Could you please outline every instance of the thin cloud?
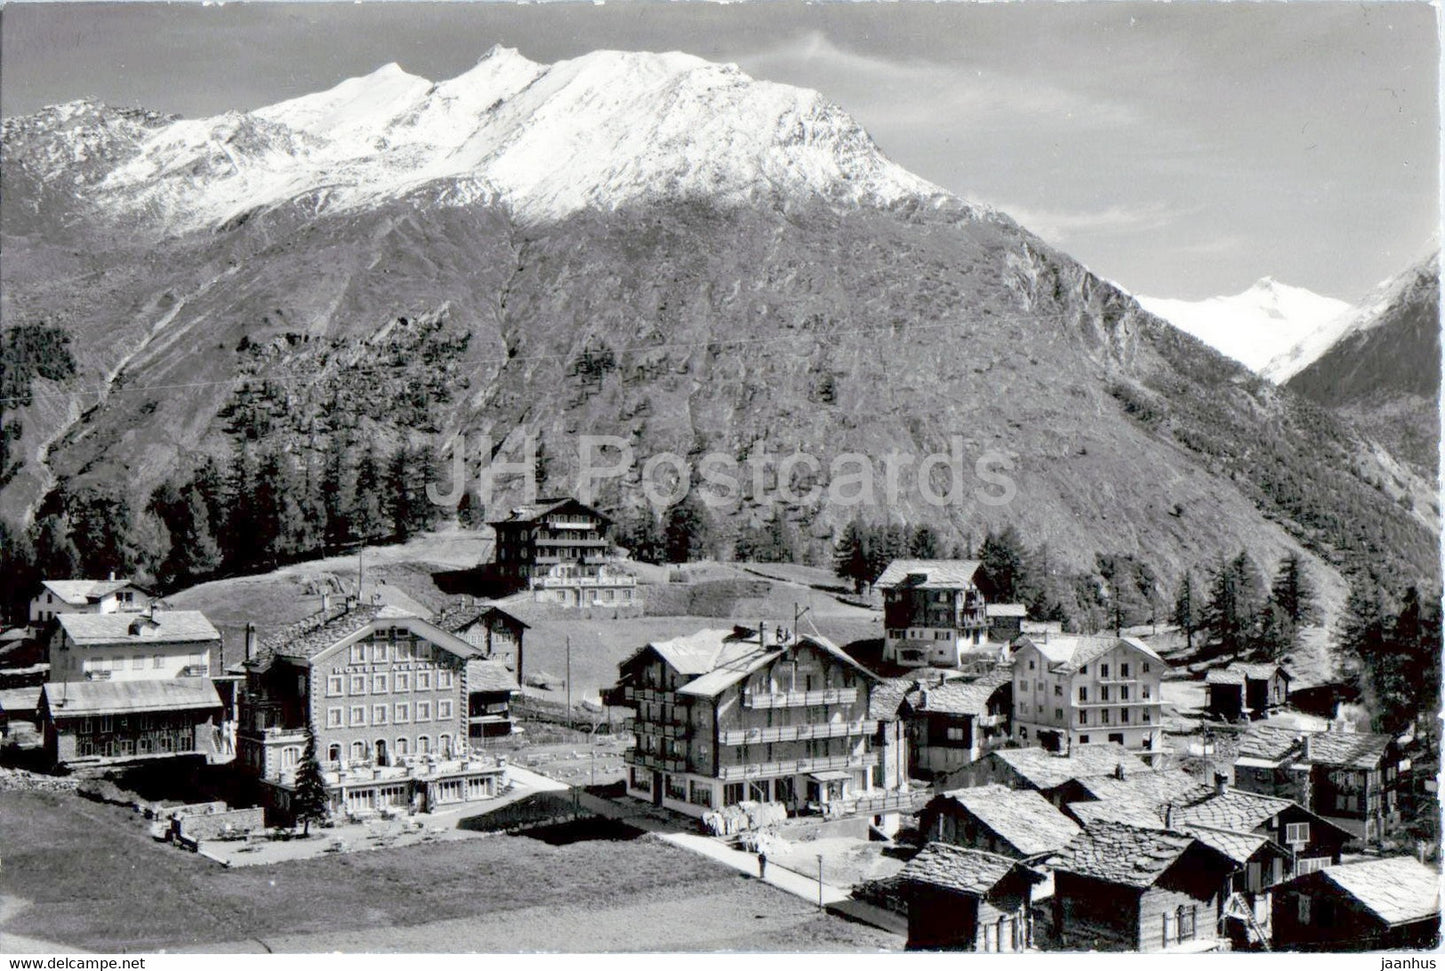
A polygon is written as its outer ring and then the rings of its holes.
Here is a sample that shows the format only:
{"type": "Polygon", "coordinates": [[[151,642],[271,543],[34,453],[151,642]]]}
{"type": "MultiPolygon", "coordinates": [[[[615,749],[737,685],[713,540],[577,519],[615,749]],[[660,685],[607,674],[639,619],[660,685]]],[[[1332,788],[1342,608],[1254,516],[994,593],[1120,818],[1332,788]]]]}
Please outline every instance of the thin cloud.
{"type": "Polygon", "coordinates": [[[1176,225],[1199,211],[1201,207],[1177,207],[1159,203],[1136,206],[1117,205],[1091,210],[1038,209],[1023,205],[991,203],[1014,217],[1021,225],[1050,242],[1060,244],[1090,237],[1152,232],[1176,225]]]}

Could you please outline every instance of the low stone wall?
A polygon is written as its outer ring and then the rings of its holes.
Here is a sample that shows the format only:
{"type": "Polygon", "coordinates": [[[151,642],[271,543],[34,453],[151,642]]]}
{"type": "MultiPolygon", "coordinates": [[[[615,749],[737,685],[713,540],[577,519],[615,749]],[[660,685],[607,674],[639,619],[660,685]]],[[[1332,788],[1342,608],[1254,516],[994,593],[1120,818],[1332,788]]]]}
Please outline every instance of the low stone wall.
{"type": "Polygon", "coordinates": [[[172,831],[177,838],[199,842],[216,838],[227,832],[241,834],[249,830],[261,830],[265,828],[264,812],[261,807],[248,808],[174,817],[172,831]]]}

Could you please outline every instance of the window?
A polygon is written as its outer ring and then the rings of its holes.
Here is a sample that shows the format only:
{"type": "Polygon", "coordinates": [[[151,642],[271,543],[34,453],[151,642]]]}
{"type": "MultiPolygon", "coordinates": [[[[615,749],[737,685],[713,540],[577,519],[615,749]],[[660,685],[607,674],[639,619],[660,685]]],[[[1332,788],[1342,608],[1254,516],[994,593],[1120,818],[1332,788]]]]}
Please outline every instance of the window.
{"type": "Polygon", "coordinates": [[[1044,691],[1044,681],[1040,680],[1036,682],[1036,690],[1040,692],[1044,691]]]}
{"type": "Polygon", "coordinates": [[[1123,701],[1129,701],[1129,685],[1120,685],[1120,699],[1123,701]]]}
{"type": "Polygon", "coordinates": [[[1089,735],[1085,734],[1081,734],[1078,739],[1079,744],[1089,744],[1089,735]]]}
{"type": "Polygon", "coordinates": [[[419,754],[428,754],[431,750],[430,737],[425,735],[420,735],[417,741],[417,750],[419,754]]]}
{"type": "Polygon", "coordinates": [[[1129,716],[1130,711],[1127,707],[1120,709],[1120,724],[1126,724],[1130,721],[1129,716]]]}
{"type": "Polygon", "coordinates": [[[1120,677],[1126,679],[1130,677],[1129,663],[1121,663],[1120,668],[1120,677]]]}
{"type": "Polygon", "coordinates": [[[1304,844],[1309,842],[1309,822],[1303,822],[1301,823],[1290,823],[1286,825],[1286,831],[1285,842],[1291,844],[1304,844]]]}
{"type": "Polygon", "coordinates": [[[1148,725],[1151,721],[1151,712],[1147,709],[1143,709],[1141,712],[1141,722],[1148,725]]]}
{"type": "Polygon", "coordinates": [[[951,727],[946,728],[946,739],[951,742],[962,742],[965,740],[963,727],[951,727]]]}
{"type": "Polygon", "coordinates": [[[376,725],[382,725],[387,723],[387,705],[373,705],[373,719],[372,723],[376,725]]]}
{"type": "Polygon", "coordinates": [[[152,667],[155,669],[161,669],[164,665],[164,660],[162,655],[157,654],[152,656],[152,667]]]}
{"type": "Polygon", "coordinates": [[[1062,686],[1058,684],[1054,684],[1054,695],[1057,697],[1062,695],[1062,686]]]}
{"type": "Polygon", "coordinates": [[[416,702],[415,713],[415,720],[419,722],[431,720],[431,707],[429,702],[423,701],[416,702]]]}
{"type": "Polygon", "coordinates": [[[327,696],[331,697],[340,696],[343,692],[344,679],[342,675],[338,674],[333,674],[328,676],[327,683],[327,696]]]}
{"type": "Polygon", "coordinates": [[[343,723],[343,711],[341,707],[332,707],[328,709],[327,723],[328,727],[333,728],[341,727],[343,723]]]}
{"type": "Polygon", "coordinates": [[[355,695],[364,695],[366,692],[366,679],[364,675],[352,675],[350,679],[350,694],[355,695]]]}
{"type": "Polygon", "coordinates": [[[447,734],[443,734],[438,737],[437,750],[439,755],[446,757],[452,753],[451,736],[447,734]]]}
{"type": "Polygon", "coordinates": [[[1087,675],[1087,665],[1082,665],[1079,670],[1079,674],[1085,676],[1087,675]]]}
{"type": "Polygon", "coordinates": [[[410,718],[409,705],[405,703],[397,703],[394,707],[393,719],[396,724],[403,724],[409,722],[410,718]]]}
{"type": "Polygon", "coordinates": [[[1143,699],[1147,700],[1151,698],[1151,688],[1147,683],[1141,687],[1141,694],[1143,699]]]}
{"type": "Polygon", "coordinates": [[[690,797],[689,801],[694,804],[706,807],[711,807],[712,803],[712,791],[710,786],[700,784],[694,781],[690,783],[690,797]]]}
{"type": "Polygon", "coordinates": [[[1099,676],[1102,678],[1107,678],[1109,675],[1109,666],[1106,664],[1100,664],[1100,672],[1099,676]]]}
{"type": "Polygon", "coordinates": [[[389,645],[385,643],[375,642],[372,644],[371,657],[372,662],[384,662],[388,660],[388,651],[389,645]]]}
{"type": "Polygon", "coordinates": [[[1306,874],[1323,869],[1332,865],[1331,857],[1300,858],[1296,862],[1295,875],[1297,876],[1306,874]]]}
{"type": "Polygon", "coordinates": [[[437,701],[437,716],[438,720],[442,720],[451,719],[453,712],[452,700],[443,699],[437,701]]]}
{"type": "Polygon", "coordinates": [[[450,689],[453,685],[453,672],[450,670],[440,670],[437,674],[437,687],[439,690],[444,689],[450,689]]]}
{"type": "Polygon", "coordinates": [[[1101,724],[1106,725],[1110,724],[1110,709],[1100,709],[1100,720],[1101,724]]]}
{"type": "Polygon", "coordinates": [[[1088,725],[1088,715],[1089,713],[1087,709],[1079,711],[1079,725],[1088,725]]]}
{"type": "Polygon", "coordinates": [[[396,644],[394,652],[394,659],[399,661],[412,659],[413,654],[412,645],[409,640],[401,640],[396,644]]]}
{"type": "Polygon", "coordinates": [[[1088,695],[1087,686],[1080,686],[1078,699],[1080,703],[1087,703],[1088,699],[1088,695]]]}
{"type": "Polygon", "coordinates": [[[1110,696],[1109,687],[1107,685],[1100,687],[1100,700],[1106,702],[1110,700],[1110,696]]]}
{"type": "Polygon", "coordinates": [[[431,689],[431,679],[430,672],[426,671],[421,671],[416,673],[416,690],[423,691],[431,689]]]}
{"type": "Polygon", "coordinates": [[[371,690],[373,694],[384,694],[388,693],[388,678],[386,674],[376,674],[372,675],[371,690]]]}
{"type": "Polygon", "coordinates": [[[1297,897],[1298,921],[1301,925],[1309,925],[1311,922],[1311,899],[1307,894],[1302,893],[1297,897]]]}
{"type": "Polygon", "coordinates": [[[145,658],[141,655],[136,655],[132,657],[131,668],[133,670],[143,670],[145,666],[145,658]]]}
{"type": "Polygon", "coordinates": [[[723,789],[723,806],[735,805],[743,801],[745,797],[745,787],[743,783],[726,783],[723,789]]]}
{"type": "Polygon", "coordinates": [[[397,672],[395,675],[395,691],[400,692],[411,691],[411,680],[410,673],[406,672],[397,672]]]}
{"type": "Polygon", "coordinates": [[[1029,662],[1029,670],[1035,670],[1035,661],[1031,659],[1029,662]]]}
{"type": "Polygon", "coordinates": [[[293,768],[299,763],[300,751],[296,746],[288,746],[282,750],[282,768],[293,768]]]}
{"type": "Polygon", "coordinates": [[[365,715],[366,711],[364,706],[352,706],[350,712],[350,725],[355,726],[361,726],[365,724],[365,715]]]}
{"type": "Polygon", "coordinates": [[[1061,708],[1054,708],[1054,715],[1055,719],[1062,719],[1063,713],[1061,708]]]}
{"type": "Polygon", "coordinates": [[[356,664],[365,663],[365,644],[353,644],[350,648],[350,664],[356,664]]]}

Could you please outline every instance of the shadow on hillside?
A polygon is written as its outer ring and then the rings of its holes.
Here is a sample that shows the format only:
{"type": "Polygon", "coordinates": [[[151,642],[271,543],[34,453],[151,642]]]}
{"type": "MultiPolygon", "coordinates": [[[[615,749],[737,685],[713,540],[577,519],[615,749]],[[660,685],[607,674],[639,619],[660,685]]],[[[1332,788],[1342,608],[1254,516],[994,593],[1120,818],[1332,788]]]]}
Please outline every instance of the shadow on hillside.
{"type": "Polygon", "coordinates": [[[432,581],[441,592],[449,596],[469,596],[487,599],[495,599],[506,596],[516,591],[517,587],[515,582],[505,582],[496,577],[483,567],[473,567],[465,569],[436,571],[431,574],[432,581]]]}

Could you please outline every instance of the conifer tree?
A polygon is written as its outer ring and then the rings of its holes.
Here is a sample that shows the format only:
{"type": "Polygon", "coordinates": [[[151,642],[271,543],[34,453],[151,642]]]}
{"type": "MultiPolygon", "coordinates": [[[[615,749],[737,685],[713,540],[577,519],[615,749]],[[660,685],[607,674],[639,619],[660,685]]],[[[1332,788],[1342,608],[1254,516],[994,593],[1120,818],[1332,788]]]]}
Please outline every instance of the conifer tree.
{"type": "Polygon", "coordinates": [[[294,817],[303,823],[303,836],[309,836],[309,827],[312,821],[322,822],[330,816],[329,801],[322,772],[317,757],[315,732],[308,726],[305,748],[297,772],[292,807],[294,817]]]}
{"type": "Polygon", "coordinates": [[[1193,646],[1192,639],[1194,634],[1199,628],[1201,617],[1200,607],[1196,599],[1194,580],[1191,571],[1186,570],[1181,579],[1176,592],[1171,619],[1186,635],[1186,648],[1192,651],[1193,646]]]}
{"type": "Polygon", "coordinates": [[[926,524],[920,524],[914,530],[909,540],[908,551],[910,557],[925,559],[935,559],[939,557],[940,543],[936,532],[926,524]]]}
{"type": "Polygon", "coordinates": [[[355,497],[351,515],[352,533],[355,538],[365,542],[387,537],[391,534],[391,524],[387,521],[385,500],[387,480],[385,463],[373,444],[363,454],[357,467],[355,497]]]}
{"type": "Polygon", "coordinates": [[[1271,598],[1284,614],[1292,627],[1296,629],[1319,622],[1319,614],[1314,589],[1297,552],[1292,552],[1282,559],[1271,588],[1271,598]]]}
{"type": "Polygon", "coordinates": [[[861,593],[865,585],[869,584],[877,577],[869,573],[868,554],[868,534],[861,521],[855,519],[846,525],[835,547],[833,561],[834,575],[852,582],[855,593],[861,593]]]}

